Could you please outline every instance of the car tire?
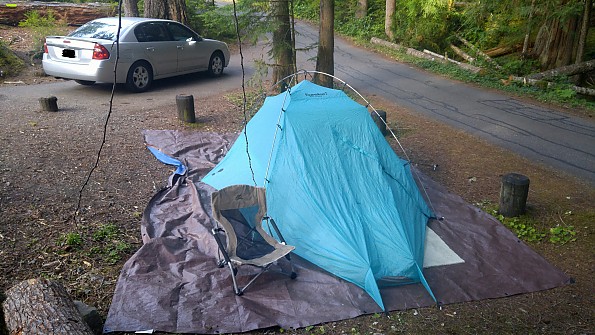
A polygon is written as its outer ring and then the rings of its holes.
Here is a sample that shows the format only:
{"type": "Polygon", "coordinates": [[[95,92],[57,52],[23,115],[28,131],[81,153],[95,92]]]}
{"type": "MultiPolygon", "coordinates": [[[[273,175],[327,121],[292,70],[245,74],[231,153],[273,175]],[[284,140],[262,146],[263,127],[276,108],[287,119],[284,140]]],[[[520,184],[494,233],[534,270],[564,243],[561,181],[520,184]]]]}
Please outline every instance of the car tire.
{"type": "Polygon", "coordinates": [[[152,68],[148,62],[144,61],[138,61],[133,63],[128,72],[127,77],[126,84],[126,88],[130,91],[137,93],[144,92],[148,90],[151,85],[153,81],[153,73],[152,68]]]}
{"type": "Polygon", "coordinates": [[[213,77],[218,77],[222,75],[224,68],[225,60],[223,55],[221,52],[217,51],[218,52],[213,53],[210,58],[208,70],[209,75],[213,77]]]}
{"type": "Polygon", "coordinates": [[[86,86],[90,86],[95,84],[95,81],[78,80],[75,80],[75,82],[81,85],[86,86]]]}

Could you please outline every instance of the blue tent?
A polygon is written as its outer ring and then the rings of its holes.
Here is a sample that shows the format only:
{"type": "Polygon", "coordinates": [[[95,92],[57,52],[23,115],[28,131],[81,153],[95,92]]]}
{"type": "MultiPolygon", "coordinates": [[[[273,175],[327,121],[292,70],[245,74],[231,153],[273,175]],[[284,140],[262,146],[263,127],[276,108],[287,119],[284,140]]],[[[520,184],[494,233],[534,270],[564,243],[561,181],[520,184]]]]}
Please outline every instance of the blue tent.
{"type": "Polygon", "coordinates": [[[385,309],[379,289],[383,285],[396,285],[422,282],[430,295],[435,299],[422,273],[426,225],[432,213],[423,199],[411,174],[409,163],[396,155],[373,122],[366,108],[346,95],[343,91],[322,87],[308,81],[302,81],[287,92],[268,98],[247,125],[225,157],[202,181],[217,189],[236,184],[254,185],[249,160],[257,185],[266,187],[268,214],[275,219],[288,243],[296,247],[295,253],[307,260],[332,273],[363,288],[383,310],[385,309]]]}

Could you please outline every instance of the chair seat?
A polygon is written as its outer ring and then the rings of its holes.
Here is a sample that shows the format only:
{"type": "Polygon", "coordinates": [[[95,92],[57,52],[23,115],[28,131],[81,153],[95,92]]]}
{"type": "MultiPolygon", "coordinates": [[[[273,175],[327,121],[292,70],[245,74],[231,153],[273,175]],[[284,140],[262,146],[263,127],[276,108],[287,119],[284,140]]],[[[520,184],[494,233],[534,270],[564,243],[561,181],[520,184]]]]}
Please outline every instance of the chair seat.
{"type": "Polygon", "coordinates": [[[232,261],[238,264],[243,265],[245,264],[263,267],[285,256],[291,252],[296,248],[290,245],[278,244],[273,252],[258,258],[250,259],[244,259],[237,256],[237,255],[230,257],[232,261]]]}

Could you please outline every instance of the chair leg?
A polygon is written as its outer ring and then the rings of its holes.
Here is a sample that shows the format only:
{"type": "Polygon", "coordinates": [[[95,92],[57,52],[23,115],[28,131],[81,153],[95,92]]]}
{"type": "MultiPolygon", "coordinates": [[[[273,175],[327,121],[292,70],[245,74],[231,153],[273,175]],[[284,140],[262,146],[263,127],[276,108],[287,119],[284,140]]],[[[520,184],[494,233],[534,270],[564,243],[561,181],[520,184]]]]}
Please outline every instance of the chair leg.
{"type": "Polygon", "coordinates": [[[236,277],[237,271],[233,266],[231,262],[229,262],[228,265],[230,269],[233,283],[235,295],[241,296],[243,293],[243,289],[240,289],[237,283],[236,277]]]}

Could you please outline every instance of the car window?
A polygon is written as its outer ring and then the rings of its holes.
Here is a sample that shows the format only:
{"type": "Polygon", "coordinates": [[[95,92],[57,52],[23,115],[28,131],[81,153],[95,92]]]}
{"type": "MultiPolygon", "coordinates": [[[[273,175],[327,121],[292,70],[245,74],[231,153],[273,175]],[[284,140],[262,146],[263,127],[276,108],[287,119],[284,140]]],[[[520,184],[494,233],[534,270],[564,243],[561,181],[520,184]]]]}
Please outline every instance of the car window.
{"type": "Polygon", "coordinates": [[[198,41],[199,39],[198,35],[194,32],[188,28],[180,24],[172,22],[166,22],[166,26],[174,40],[179,41],[198,41]]]}
{"type": "Polygon", "coordinates": [[[136,37],[139,42],[171,41],[169,34],[163,25],[159,22],[149,22],[140,25],[135,28],[134,32],[136,37]]]}
{"type": "Polygon", "coordinates": [[[118,27],[116,24],[105,23],[105,22],[92,21],[83,25],[68,35],[69,37],[90,38],[95,38],[109,40],[115,41],[118,27]]]}

